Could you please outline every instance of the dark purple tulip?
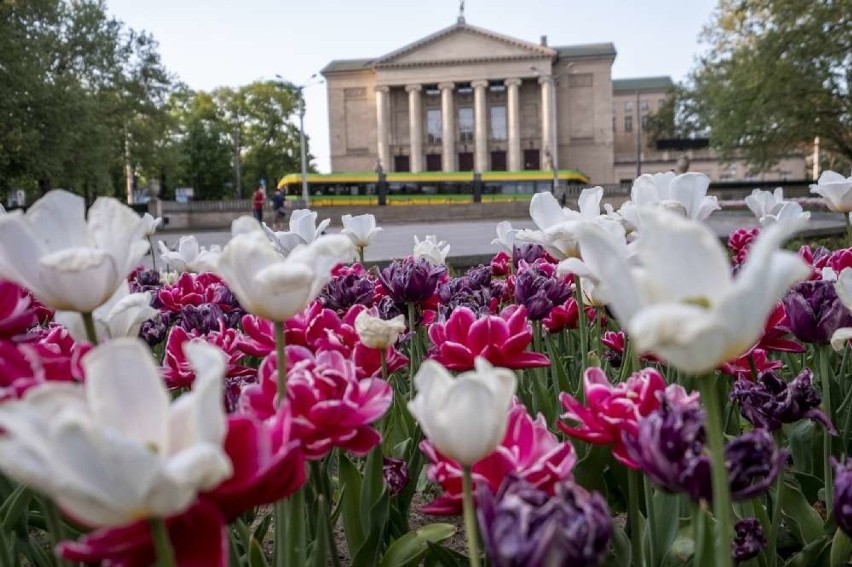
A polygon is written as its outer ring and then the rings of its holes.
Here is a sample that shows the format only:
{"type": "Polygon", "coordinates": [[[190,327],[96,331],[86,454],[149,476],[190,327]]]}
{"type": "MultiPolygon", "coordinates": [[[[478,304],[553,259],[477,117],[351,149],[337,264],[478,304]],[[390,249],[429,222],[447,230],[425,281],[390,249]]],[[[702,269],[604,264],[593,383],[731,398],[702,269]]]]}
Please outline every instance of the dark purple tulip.
{"type": "Polygon", "coordinates": [[[734,501],[744,501],[761,495],[773,484],[783,469],[790,454],[785,450],[779,451],[771,434],[763,429],[757,429],[740,436],[729,442],[725,448],[726,465],[729,473],[731,496],[734,501]]]}
{"type": "Polygon", "coordinates": [[[569,480],[556,485],[556,494],[552,497],[517,477],[508,476],[495,497],[487,487],[481,487],[477,493],[477,517],[489,562],[494,567],[544,567],[554,565],[569,565],[573,567],[593,567],[601,564],[607,552],[612,529],[612,522],[605,499],[599,493],[590,493],[569,480]]]}
{"type": "Polygon", "coordinates": [[[383,463],[383,474],[385,482],[391,495],[397,495],[405,488],[409,481],[406,461],[399,459],[385,457],[383,463]]]}
{"type": "Polygon", "coordinates": [[[472,289],[487,288],[491,285],[492,278],[490,266],[485,266],[481,265],[469,269],[464,276],[472,289]]]}
{"type": "Polygon", "coordinates": [[[829,344],[831,335],[839,328],[852,326],[852,313],[842,304],[837,295],[833,281],[809,281],[796,285],[782,300],[788,317],[791,331],[802,342],[817,344],[829,344]]]}
{"type": "Polygon", "coordinates": [[[554,306],[563,304],[571,295],[571,288],[565,280],[554,275],[552,270],[548,270],[537,264],[531,264],[520,268],[515,280],[515,299],[518,304],[526,307],[528,318],[533,321],[538,321],[546,318],[554,306]]]}
{"type": "Polygon", "coordinates": [[[401,314],[405,315],[407,318],[407,306],[403,303],[397,303],[389,296],[384,296],[379,301],[376,306],[379,312],[380,317],[385,320],[389,320],[401,314]]]}
{"type": "Polygon", "coordinates": [[[452,279],[445,283],[438,286],[438,296],[441,302],[440,315],[444,321],[457,307],[466,307],[477,313],[490,313],[491,292],[489,287],[476,287],[471,280],[464,276],[452,279]]]}
{"type": "Polygon", "coordinates": [[[184,306],[180,314],[180,326],[189,332],[196,330],[201,334],[205,335],[212,331],[218,331],[220,327],[220,322],[224,321],[224,315],[220,307],[215,304],[203,304],[198,306],[188,305],[184,306]]]}
{"type": "Polygon", "coordinates": [[[735,534],[733,542],[732,556],[736,563],[744,562],[755,557],[767,547],[767,543],[762,526],[756,518],[752,517],[738,522],[735,526],[735,534]]]}
{"type": "Polygon", "coordinates": [[[375,293],[375,284],[368,274],[349,273],[332,278],[318,297],[325,307],[333,310],[339,314],[343,314],[353,306],[359,304],[367,306],[372,306],[375,293]]]}
{"type": "Polygon", "coordinates": [[[737,403],[743,416],[756,427],[765,428],[771,431],[777,431],[784,423],[793,423],[802,419],[810,419],[821,424],[832,434],[836,434],[835,428],[827,417],[819,408],[821,401],[821,394],[813,387],[813,375],[810,369],[804,369],[792,382],[786,383],[776,372],[766,372],[760,376],[759,383],[748,380],[736,380],[730,395],[731,400],[737,403]]]}
{"type": "Polygon", "coordinates": [[[852,538],[852,460],[846,460],[843,464],[833,459],[834,477],[834,490],[833,509],[838,527],[848,536],[852,538]]]}
{"type": "Polygon", "coordinates": [[[223,311],[242,310],[242,308],[233,292],[224,284],[223,284],[215,288],[214,296],[211,302],[218,305],[223,311]]]}
{"type": "Polygon", "coordinates": [[[402,260],[395,261],[379,272],[379,278],[385,289],[396,303],[416,303],[430,299],[435,293],[437,285],[447,271],[446,267],[434,265],[424,258],[416,259],[410,256],[402,260]]]}
{"type": "Polygon", "coordinates": [[[151,291],[156,297],[156,293],[162,286],[160,275],[159,271],[151,269],[137,272],[134,277],[129,281],[131,293],[151,291]]]}
{"type": "Polygon", "coordinates": [[[539,259],[546,259],[550,258],[542,245],[531,243],[526,244],[515,245],[513,251],[513,263],[516,268],[520,265],[521,259],[529,264],[535,263],[534,262],[539,259]]]}
{"type": "Polygon", "coordinates": [[[139,335],[151,348],[163,342],[167,336],[171,320],[171,314],[167,312],[161,313],[142,323],[139,335]]]}

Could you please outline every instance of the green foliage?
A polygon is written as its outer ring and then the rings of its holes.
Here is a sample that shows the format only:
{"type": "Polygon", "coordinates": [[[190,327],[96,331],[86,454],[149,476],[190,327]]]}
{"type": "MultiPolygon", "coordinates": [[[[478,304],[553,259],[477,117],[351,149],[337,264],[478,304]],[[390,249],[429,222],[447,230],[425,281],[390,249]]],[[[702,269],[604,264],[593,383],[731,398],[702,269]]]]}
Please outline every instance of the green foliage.
{"type": "Polygon", "coordinates": [[[852,75],[852,0],[721,0],[703,35],[706,51],[675,102],[675,116],[680,118],[676,129],[689,132],[709,127],[713,146],[726,157],[741,154],[751,163],[760,168],[771,166],[784,156],[803,151],[819,135],[826,158],[823,165],[844,171],[852,161],[852,99],[849,92],[852,75]]]}

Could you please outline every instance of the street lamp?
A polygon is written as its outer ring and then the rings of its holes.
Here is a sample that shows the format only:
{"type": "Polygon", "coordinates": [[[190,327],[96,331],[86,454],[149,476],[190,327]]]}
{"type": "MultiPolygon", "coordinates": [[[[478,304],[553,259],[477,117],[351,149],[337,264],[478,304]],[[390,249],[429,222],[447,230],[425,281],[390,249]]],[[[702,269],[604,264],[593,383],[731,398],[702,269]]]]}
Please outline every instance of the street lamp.
{"type": "MultiPolygon", "coordinates": [[[[298,97],[298,104],[300,144],[301,171],[302,191],[302,198],[305,208],[310,208],[310,198],[308,181],[307,176],[307,160],[305,136],[304,128],[305,104],[303,91],[307,87],[322,83],[323,79],[313,82],[318,77],[316,72],[310,78],[301,85],[293,87],[298,97]]],[[[283,81],[282,75],[276,75],[277,78],[283,81]]]]}

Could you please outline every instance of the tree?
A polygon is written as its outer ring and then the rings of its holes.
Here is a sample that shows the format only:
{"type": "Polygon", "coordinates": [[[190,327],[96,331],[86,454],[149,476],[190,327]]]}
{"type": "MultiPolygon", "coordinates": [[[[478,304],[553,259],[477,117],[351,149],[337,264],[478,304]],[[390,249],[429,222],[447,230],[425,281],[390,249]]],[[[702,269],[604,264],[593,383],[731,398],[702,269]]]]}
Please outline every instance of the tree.
{"type": "Polygon", "coordinates": [[[681,91],[676,94],[672,116],[677,122],[673,129],[681,135],[706,129],[710,131],[712,145],[725,159],[739,155],[758,168],[769,167],[785,156],[803,151],[819,135],[823,149],[838,168],[842,164],[852,164],[852,99],[849,92],[852,79],[852,0],[722,0],[702,36],[708,48],[681,91]]]}

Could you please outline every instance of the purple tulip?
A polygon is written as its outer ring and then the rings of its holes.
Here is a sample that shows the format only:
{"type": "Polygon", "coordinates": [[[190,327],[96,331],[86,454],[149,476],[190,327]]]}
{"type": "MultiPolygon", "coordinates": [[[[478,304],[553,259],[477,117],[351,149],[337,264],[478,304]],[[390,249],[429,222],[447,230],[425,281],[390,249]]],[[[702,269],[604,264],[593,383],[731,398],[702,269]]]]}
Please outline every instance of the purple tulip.
{"type": "Polygon", "coordinates": [[[607,552],[612,529],[612,522],[605,499],[599,493],[591,493],[568,480],[556,485],[554,497],[515,476],[508,476],[495,497],[486,486],[477,491],[477,510],[478,522],[490,563],[495,567],[541,567],[553,565],[570,565],[574,567],[592,567],[600,565],[607,552]]]}
{"type": "Polygon", "coordinates": [[[406,461],[399,459],[385,457],[383,464],[383,474],[385,482],[391,495],[397,495],[406,487],[409,481],[406,461]]]}
{"type": "Polygon", "coordinates": [[[220,323],[224,318],[223,312],[219,306],[215,304],[203,304],[198,306],[190,305],[184,306],[180,314],[180,326],[189,332],[196,330],[201,334],[205,335],[213,331],[218,331],[220,327],[220,323]]]}
{"type": "Polygon", "coordinates": [[[834,476],[834,490],[833,509],[838,527],[848,536],[852,537],[852,460],[847,460],[843,463],[833,460],[834,476]]]}
{"type": "Polygon", "coordinates": [[[735,534],[733,542],[732,556],[736,563],[744,562],[755,557],[767,547],[767,543],[762,526],[756,518],[752,517],[738,522],[735,526],[735,534]]]}
{"type": "Polygon", "coordinates": [[[331,279],[318,297],[325,307],[333,310],[339,314],[343,314],[353,306],[358,304],[372,306],[375,292],[375,284],[368,274],[348,273],[331,279]]]}
{"type": "Polygon", "coordinates": [[[468,281],[469,285],[472,289],[487,288],[491,285],[492,277],[490,266],[485,266],[481,265],[469,269],[463,277],[468,281]]]}
{"type": "Polygon", "coordinates": [[[546,259],[550,258],[542,245],[531,243],[519,245],[515,244],[513,251],[513,265],[517,268],[522,260],[530,264],[531,264],[540,259],[546,259]]]}
{"type": "Polygon", "coordinates": [[[571,288],[565,280],[554,275],[553,270],[548,270],[538,264],[522,265],[515,280],[515,299],[518,304],[526,307],[529,320],[538,321],[546,318],[554,306],[563,304],[571,295],[571,288]]]}
{"type": "Polygon", "coordinates": [[[771,434],[764,429],[756,429],[732,440],[725,446],[725,459],[729,474],[731,495],[732,499],[736,501],[744,501],[762,495],[773,484],[783,469],[789,457],[789,453],[785,450],[779,451],[771,434]]]}
{"type": "Polygon", "coordinates": [[[821,424],[832,434],[836,434],[836,430],[828,418],[819,408],[821,401],[821,394],[813,387],[813,373],[808,369],[804,369],[792,382],[786,383],[776,372],[766,372],[760,376],[759,383],[741,379],[735,382],[730,395],[731,400],[737,403],[743,416],[756,427],[765,428],[771,431],[777,431],[784,423],[793,423],[802,419],[808,419],[821,424]]]}
{"type": "Polygon", "coordinates": [[[169,327],[171,322],[171,314],[167,312],[162,312],[150,319],[142,323],[139,336],[152,348],[157,345],[163,342],[168,334],[169,327]]]}
{"type": "Polygon", "coordinates": [[[839,328],[852,326],[852,313],[840,301],[835,290],[834,282],[828,281],[807,281],[794,287],[782,300],[789,320],[791,332],[802,342],[817,344],[829,344],[831,336],[839,328]]]}
{"type": "Polygon", "coordinates": [[[489,306],[491,299],[491,292],[489,287],[479,287],[466,277],[450,279],[447,283],[438,285],[438,296],[441,302],[440,315],[443,320],[447,319],[457,307],[466,307],[478,314],[490,314],[489,306]]]}
{"type": "Polygon", "coordinates": [[[447,271],[446,267],[434,265],[424,258],[416,259],[410,256],[402,260],[395,261],[379,272],[379,278],[385,289],[396,303],[415,303],[430,299],[435,293],[438,283],[445,275],[447,271]]]}
{"type": "Polygon", "coordinates": [[[136,273],[129,282],[131,291],[133,293],[151,291],[155,297],[157,292],[162,286],[160,272],[152,269],[150,270],[143,270],[136,273]]]}

